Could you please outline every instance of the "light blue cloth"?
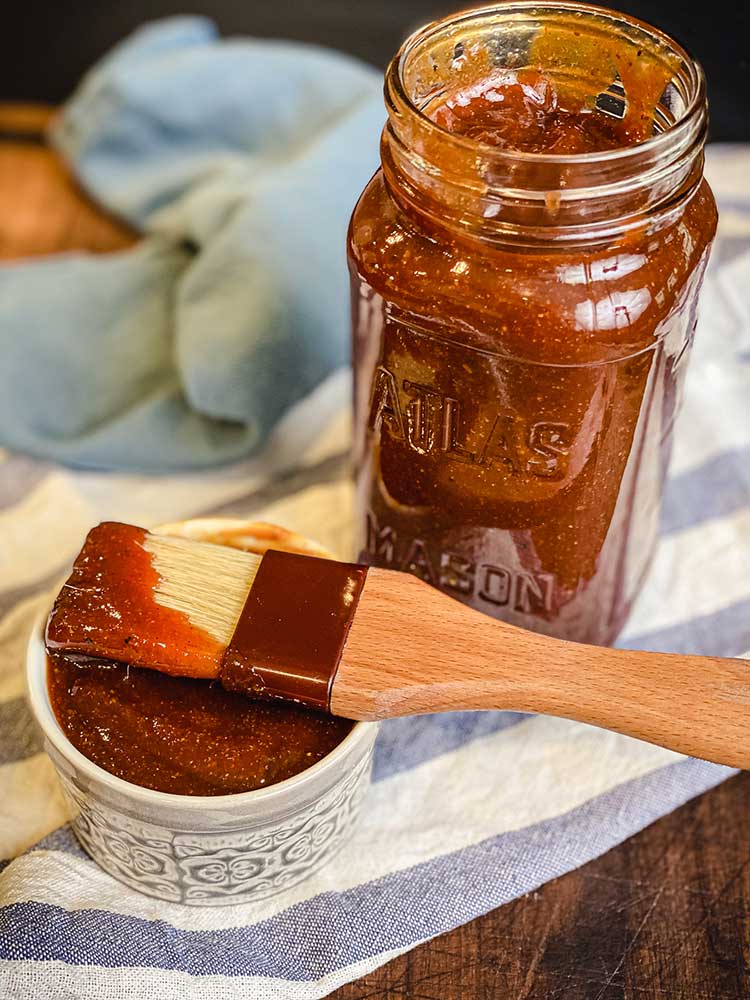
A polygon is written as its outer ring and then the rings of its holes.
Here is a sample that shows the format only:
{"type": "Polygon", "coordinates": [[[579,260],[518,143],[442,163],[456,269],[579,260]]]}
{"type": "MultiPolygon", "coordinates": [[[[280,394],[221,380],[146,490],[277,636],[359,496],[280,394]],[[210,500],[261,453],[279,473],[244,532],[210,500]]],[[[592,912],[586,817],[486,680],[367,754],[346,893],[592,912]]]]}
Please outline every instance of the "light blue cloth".
{"type": "Polygon", "coordinates": [[[0,267],[0,444],[40,456],[89,467],[158,470],[208,466],[240,458],[258,449],[279,417],[348,359],[348,303],[345,252],[346,226],[356,198],[377,165],[378,139],[384,116],[379,73],[345,56],[306,45],[263,40],[218,40],[213,24],[200,18],[180,18],[147,25],[118,47],[86,76],[52,133],[51,140],[95,199],[145,232],[147,238],[133,250],[107,255],[75,254],[0,267]]]}

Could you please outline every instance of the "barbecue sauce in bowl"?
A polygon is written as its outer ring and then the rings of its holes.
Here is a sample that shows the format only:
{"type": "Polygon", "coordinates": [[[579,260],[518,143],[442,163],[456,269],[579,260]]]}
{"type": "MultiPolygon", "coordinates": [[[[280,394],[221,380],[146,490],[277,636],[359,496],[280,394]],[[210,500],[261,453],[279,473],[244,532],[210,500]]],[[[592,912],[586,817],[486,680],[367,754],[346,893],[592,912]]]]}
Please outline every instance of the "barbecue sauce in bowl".
{"type": "MultiPolygon", "coordinates": [[[[66,737],[85,756],[110,773],[141,787],[183,795],[226,795],[264,788],[300,773],[324,758],[348,735],[355,723],[292,704],[260,702],[222,688],[218,678],[220,657],[216,640],[180,613],[165,608],[153,599],[158,576],[143,542],[146,532],[135,526],[109,522],[92,529],[48,620],[46,639],[48,652],[47,684],[52,709],[66,737]],[[186,653],[197,677],[172,676],[154,668],[165,649],[186,653]],[[88,635],[89,653],[84,642],[77,651],[63,650],[72,633],[88,635]],[[125,646],[139,667],[117,662],[117,652],[125,646]],[[128,634],[126,622],[138,621],[138,636],[128,634]]],[[[195,535],[190,526],[202,529],[198,539],[263,553],[270,547],[300,554],[327,555],[320,547],[274,526],[244,522],[207,521],[171,526],[169,533],[195,535]]]]}
{"type": "Polygon", "coordinates": [[[216,681],[170,676],[146,668],[132,667],[110,661],[91,660],[87,663],[56,653],[48,658],[48,689],[54,714],[68,739],[81,753],[110,773],[142,787],[184,795],[225,795],[263,788],[296,775],[319,761],[338,745],[350,731],[354,723],[292,705],[256,702],[243,695],[228,692],[216,681]]]}

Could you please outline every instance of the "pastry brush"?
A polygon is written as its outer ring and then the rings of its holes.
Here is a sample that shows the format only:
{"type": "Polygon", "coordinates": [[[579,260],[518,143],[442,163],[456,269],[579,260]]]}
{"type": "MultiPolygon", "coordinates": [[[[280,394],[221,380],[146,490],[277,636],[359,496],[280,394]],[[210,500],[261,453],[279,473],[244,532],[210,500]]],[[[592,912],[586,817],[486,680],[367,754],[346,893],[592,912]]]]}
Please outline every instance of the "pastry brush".
{"type": "Polygon", "coordinates": [[[541,635],[487,617],[414,577],[400,572],[272,550],[262,556],[202,542],[156,535],[129,525],[105,523],[92,530],[48,619],[47,647],[75,657],[115,660],[179,675],[219,679],[226,688],[260,698],[291,700],[356,721],[456,710],[507,709],[560,716],[610,729],[694,756],[738,767],[750,766],[750,663],[745,660],[624,650],[583,645],[541,635]]]}

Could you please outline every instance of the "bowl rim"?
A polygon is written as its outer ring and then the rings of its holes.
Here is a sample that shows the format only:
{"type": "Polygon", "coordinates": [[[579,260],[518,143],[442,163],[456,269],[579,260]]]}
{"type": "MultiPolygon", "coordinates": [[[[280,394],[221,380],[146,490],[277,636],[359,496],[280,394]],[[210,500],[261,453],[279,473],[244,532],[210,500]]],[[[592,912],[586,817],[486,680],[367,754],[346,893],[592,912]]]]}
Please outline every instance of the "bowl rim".
{"type": "Polygon", "coordinates": [[[267,787],[242,792],[211,796],[194,796],[149,789],[112,774],[82,754],[72,743],[62,729],[51,706],[47,684],[47,653],[44,641],[46,622],[51,610],[51,604],[35,621],[26,650],[26,682],[27,696],[34,719],[45,737],[65,760],[91,779],[105,785],[113,792],[156,808],[175,808],[192,812],[219,811],[244,805],[263,804],[295,797],[305,784],[314,783],[373,738],[378,727],[376,722],[355,722],[351,730],[337,746],[317,762],[299,773],[267,787]]]}

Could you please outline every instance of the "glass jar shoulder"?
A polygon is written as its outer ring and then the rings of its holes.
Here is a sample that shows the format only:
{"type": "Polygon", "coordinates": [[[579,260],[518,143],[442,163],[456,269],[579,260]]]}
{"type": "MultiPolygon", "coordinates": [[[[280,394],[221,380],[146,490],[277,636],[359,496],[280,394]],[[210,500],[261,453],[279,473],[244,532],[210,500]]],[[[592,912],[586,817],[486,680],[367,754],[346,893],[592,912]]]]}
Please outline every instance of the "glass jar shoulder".
{"type": "Polygon", "coordinates": [[[693,280],[698,280],[716,227],[716,205],[705,181],[677,217],[659,228],[648,224],[608,245],[534,249],[510,244],[501,247],[430,224],[403,209],[392,197],[380,171],[369,182],[353,214],[349,236],[350,263],[360,279],[397,314],[432,327],[450,328],[451,334],[477,347],[548,363],[587,363],[625,356],[651,346],[686,299],[693,280]]]}

